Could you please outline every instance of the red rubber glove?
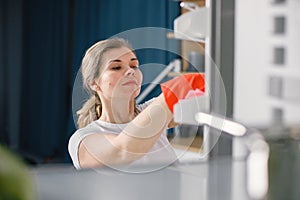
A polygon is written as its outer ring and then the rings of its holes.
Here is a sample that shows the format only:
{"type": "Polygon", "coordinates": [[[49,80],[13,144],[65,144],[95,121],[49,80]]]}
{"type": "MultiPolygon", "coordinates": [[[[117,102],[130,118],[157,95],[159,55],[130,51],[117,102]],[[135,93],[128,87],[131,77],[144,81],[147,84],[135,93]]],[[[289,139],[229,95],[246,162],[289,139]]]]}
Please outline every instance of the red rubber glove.
{"type": "Polygon", "coordinates": [[[205,92],[205,78],[204,74],[196,73],[194,74],[187,74],[179,76],[160,85],[161,87],[162,92],[164,95],[165,100],[171,112],[173,113],[173,106],[181,99],[185,99],[190,90],[194,90],[197,91],[197,89],[203,92],[205,92]]]}

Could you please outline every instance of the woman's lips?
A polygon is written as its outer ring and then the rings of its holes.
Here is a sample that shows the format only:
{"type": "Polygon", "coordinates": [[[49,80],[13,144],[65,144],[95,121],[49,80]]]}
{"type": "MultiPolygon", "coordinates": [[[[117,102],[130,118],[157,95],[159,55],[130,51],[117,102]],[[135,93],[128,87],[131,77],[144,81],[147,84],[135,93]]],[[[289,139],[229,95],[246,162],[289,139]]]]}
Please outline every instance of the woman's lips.
{"type": "Polygon", "coordinates": [[[130,80],[125,82],[121,85],[137,85],[137,82],[134,80],[130,80]]]}

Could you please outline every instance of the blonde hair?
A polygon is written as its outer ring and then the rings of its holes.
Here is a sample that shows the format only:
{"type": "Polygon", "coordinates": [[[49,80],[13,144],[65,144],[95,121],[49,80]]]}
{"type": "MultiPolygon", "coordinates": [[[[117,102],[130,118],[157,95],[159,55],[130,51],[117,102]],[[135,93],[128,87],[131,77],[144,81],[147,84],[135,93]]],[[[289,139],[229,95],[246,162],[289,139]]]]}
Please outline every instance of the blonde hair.
{"type": "MultiPolygon", "coordinates": [[[[121,38],[112,38],[100,41],[91,46],[86,52],[82,60],[81,67],[81,71],[83,79],[83,86],[87,89],[90,94],[90,98],[84,103],[81,109],[77,111],[78,118],[77,122],[78,128],[82,128],[86,126],[93,121],[98,119],[101,115],[102,110],[102,106],[101,101],[97,93],[90,88],[89,83],[98,78],[102,71],[102,67],[103,54],[109,50],[124,47],[128,48],[134,52],[132,46],[125,40],[121,38]]],[[[140,112],[135,103],[135,108],[134,112],[136,116],[140,112]]]]}

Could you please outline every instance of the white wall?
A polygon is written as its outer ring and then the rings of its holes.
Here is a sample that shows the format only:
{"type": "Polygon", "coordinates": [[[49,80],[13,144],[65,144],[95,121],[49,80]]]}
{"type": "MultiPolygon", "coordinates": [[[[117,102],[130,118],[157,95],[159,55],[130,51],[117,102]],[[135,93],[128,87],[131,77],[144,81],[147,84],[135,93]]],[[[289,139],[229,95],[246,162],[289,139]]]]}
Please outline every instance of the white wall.
{"type": "Polygon", "coordinates": [[[284,3],[276,4],[274,0],[268,0],[264,1],[258,0],[240,0],[236,1],[235,32],[235,66],[234,89],[234,119],[247,125],[259,127],[262,126],[270,126],[279,116],[274,116],[274,109],[277,108],[282,111],[282,122],[288,125],[300,123],[300,20],[300,1],[296,0],[288,0],[284,3]],[[279,16],[285,17],[285,32],[282,34],[274,34],[274,18],[279,16]],[[284,64],[274,64],[274,47],[283,47],[285,50],[285,60],[284,64]],[[271,77],[277,77],[277,80],[281,78],[282,83],[278,85],[269,82],[271,77]],[[270,86],[273,94],[277,92],[278,96],[270,94],[270,86]]]}

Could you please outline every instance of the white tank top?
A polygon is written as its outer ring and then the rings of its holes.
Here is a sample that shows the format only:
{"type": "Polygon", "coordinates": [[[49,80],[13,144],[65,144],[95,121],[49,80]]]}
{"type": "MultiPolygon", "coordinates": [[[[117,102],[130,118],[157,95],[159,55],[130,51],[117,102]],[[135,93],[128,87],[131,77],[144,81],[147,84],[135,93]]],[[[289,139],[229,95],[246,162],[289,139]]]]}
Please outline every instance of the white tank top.
{"type": "MultiPolygon", "coordinates": [[[[100,120],[96,120],[91,123],[87,126],[83,128],[79,129],[73,134],[69,140],[68,148],[70,156],[73,162],[73,164],[76,169],[80,169],[78,157],[78,149],[81,142],[86,136],[93,134],[102,134],[102,133],[118,135],[128,124],[116,124],[105,122],[100,120]]],[[[152,148],[149,152],[139,159],[129,165],[141,165],[159,163],[159,162],[164,163],[169,163],[173,162],[177,159],[172,147],[168,140],[165,131],[159,138],[152,148]]],[[[151,99],[143,104],[138,105],[138,109],[142,111],[155,99],[151,99]]]]}

